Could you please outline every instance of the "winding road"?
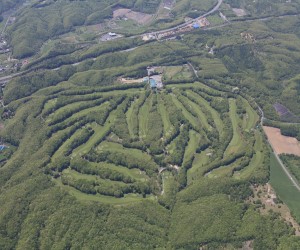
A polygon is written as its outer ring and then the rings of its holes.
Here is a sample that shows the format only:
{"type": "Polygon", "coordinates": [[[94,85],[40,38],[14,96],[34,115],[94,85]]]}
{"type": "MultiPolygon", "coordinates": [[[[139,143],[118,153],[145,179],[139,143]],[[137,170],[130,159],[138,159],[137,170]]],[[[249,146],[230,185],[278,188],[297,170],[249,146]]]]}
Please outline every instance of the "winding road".
{"type": "MultiPolygon", "coordinates": [[[[275,152],[273,148],[272,148],[273,150],[274,155],[276,158],[278,162],[282,168],[285,173],[293,184],[298,191],[300,191],[300,187],[298,183],[290,173],[289,171],[283,163],[278,154],[276,153],[275,152]]],[[[271,146],[272,147],[272,145],[270,143],[269,141],[269,143],[271,146]]]]}
{"type": "Polygon", "coordinates": [[[196,18],[190,20],[186,22],[176,26],[172,28],[162,30],[154,32],[146,33],[138,36],[149,35],[153,35],[173,31],[180,28],[183,28],[191,24],[200,19],[210,15],[217,11],[220,7],[223,2],[223,0],[218,0],[218,3],[210,10],[204,14],[196,18]]]}
{"type": "MultiPolygon", "coordinates": [[[[272,149],[274,155],[276,159],[285,173],[288,177],[297,190],[300,191],[300,186],[298,182],[297,181],[289,171],[280,158],[278,154],[277,154],[269,140],[267,140],[272,149]]],[[[255,102],[258,108],[261,115],[260,123],[262,128],[263,128],[263,122],[265,119],[264,112],[260,106],[255,102]]],[[[266,133],[264,132],[266,136],[267,137],[266,133]]]]}

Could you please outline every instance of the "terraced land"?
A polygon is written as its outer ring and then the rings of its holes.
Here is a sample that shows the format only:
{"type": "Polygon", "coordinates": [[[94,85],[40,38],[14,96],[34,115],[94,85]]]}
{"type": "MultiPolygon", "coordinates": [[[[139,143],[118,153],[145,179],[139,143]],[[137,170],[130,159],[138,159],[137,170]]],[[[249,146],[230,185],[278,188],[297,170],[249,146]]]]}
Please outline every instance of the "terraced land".
{"type": "Polygon", "coordinates": [[[153,91],[143,85],[138,86],[126,85],[123,91],[106,91],[104,87],[92,90],[82,87],[80,91],[66,90],[56,91],[56,94],[45,95],[41,94],[37,95],[35,100],[29,101],[26,105],[36,105],[38,99],[43,100],[35,116],[40,118],[47,138],[39,151],[47,153],[49,157],[44,172],[53,178],[55,184],[80,200],[100,201],[106,203],[120,204],[147,199],[154,200],[168,200],[178,192],[199,179],[226,177],[245,180],[260,174],[255,171],[264,165],[264,145],[261,132],[254,126],[258,117],[255,111],[244,98],[239,103],[236,98],[240,98],[229,93],[218,91],[203,83],[195,82],[194,83],[167,85],[165,91],[153,91]],[[237,103],[247,111],[242,117],[238,114],[237,103]]]}
{"type": "MultiPolygon", "coordinates": [[[[299,51],[295,47],[296,35],[278,34],[285,20],[294,20],[290,27],[297,30],[299,20],[292,16],[279,18],[280,23],[267,19],[256,21],[247,16],[247,21],[234,20],[219,27],[192,30],[183,35],[165,39],[144,41],[136,36],[127,35],[131,20],[124,32],[125,37],[105,42],[72,46],[61,44],[36,58],[20,71],[25,74],[14,77],[3,90],[0,131],[0,139],[10,150],[1,152],[0,173],[0,249],[234,249],[288,249],[292,245],[299,250],[300,240],[295,237],[293,227],[281,216],[265,208],[259,198],[259,188],[269,182],[278,190],[278,197],[288,204],[299,221],[297,192],[291,189],[289,182],[277,168],[272,157],[270,171],[270,151],[260,125],[260,106],[267,121],[277,123],[272,104],[276,98],[296,114],[297,102],[290,98],[296,93],[297,79],[289,81],[290,76],[299,73],[299,51]],[[148,74],[159,82],[162,78],[162,88],[151,88],[144,79],[148,74]],[[252,36],[256,40],[248,41],[252,36]]],[[[208,0],[204,4],[200,1],[180,0],[173,7],[168,21],[154,17],[154,28],[173,26],[175,19],[186,13],[192,18],[200,15],[217,1],[208,0]]],[[[120,1],[118,5],[107,6],[108,13],[95,12],[89,19],[107,18],[111,10],[133,4],[138,8],[163,7],[163,1],[120,1]]],[[[231,8],[225,0],[218,9],[231,20],[231,8]]],[[[280,208],[280,200],[269,198],[273,207],[280,208]]],[[[117,32],[112,22],[109,30],[99,26],[99,30],[117,32]]],[[[60,1],[49,0],[52,9],[60,1]]],[[[123,17],[115,23],[127,23],[123,17]]],[[[79,29],[70,32],[82,36],[79,29]]],[[[86,3],[76,2],[81,9],[86,3]]]]}

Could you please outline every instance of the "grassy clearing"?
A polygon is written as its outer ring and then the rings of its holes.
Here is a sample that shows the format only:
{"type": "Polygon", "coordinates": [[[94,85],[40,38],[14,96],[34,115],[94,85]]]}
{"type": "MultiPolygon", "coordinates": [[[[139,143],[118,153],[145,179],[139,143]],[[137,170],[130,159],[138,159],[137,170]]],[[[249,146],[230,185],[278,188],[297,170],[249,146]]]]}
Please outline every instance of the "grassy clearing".
{"type": "Polygon", "coordinates": [[[300,181],[300,157],[293,155],[280,155],[280,157],[285,165],[287,167],[288,167],[292,175],[296,178],[299,183],[300,181]]]}
{"type": "MultiPolygon", "coordinates": [[[[75,179],[83,179],[91,181],[96,181],[98,177],[95,175],[83,174],[78,172],[74,170],[69,169],[65,169],[64,171],[63,169],[62,175],[72,176],[75,179]]],[[[103,178],[103,181],[109,182],[109,180],[104,180],[103,178]]]]}
{"type": "Polygon", "coordinates": [[[43,112],[47,111],[54,107],[57,101],[57,98],[53,98],[55,99],[51,99],[45,103],[44,107],[43,112]]]}
{"type": "Polygon", "coordinates": [[[253,128],[259,119],[259,117],[257,113],[255,111],[250,105],[247,101],[248,100],[243,99],[243,102],[246,109],[246,115],[244,117],[242,124],[242,126],[245,131],[249,131],[253,128]]]}
{"type": "Polygon", "coordinates": [[[220,167],[211,171],[207,176],[209,178],[214,178],[227,177],[231,177],[234,169],[236,167],[241,163],[242,159],[239,159],[229,165],[224,166],[220,166],[220,167]]]}
{"type": "Polygon", "coordinates": [[[169,189],[169,184],[168,182],[173,178],[174,178],[173,174],[172,173],[168,171],[164,171],[163,173],[162,171],[162,187],[163,193],[161,194],[165,194],[168,193],[168,192],[170,188],[169,189]]]}
{"type": "Polygon", "coordinates": [[[149,121],[148,120],[149,117],[148,116],[149,113],[152,105],[152,101],[153,95],[151,94],[147,99],[142,107],[140,108],[138,116],[139,124],[139,134],[140,138],[144,138],[147,136],[148,126],[149,121]]]}
{"type": "Polygon", "coordinates": [[[257,167],[259,167],[259,165],[263,164],[264,157],[263,148],[263,138],[260,132],[256,130],[255,135],[255,141],[254,148],[255,152],[248,166],[241,170],[242,171],[237,171],[234,173],[234,177],[238,179],[245,179],[250,177],[254,171],[257,171],[257,167]]]}
{"type": "Polygon", "coordinates": [[[167,137],[171,134],[172,130],[174,129],[170,121],[169,116],[169,115],[165,106],[162,99],[161,95],[158,95],[158,111],[160,114],[162,118],[164,132],[164,136],[167,137]]]}
{"type": "Polygon", "coordinates": [[[46,121],[50,121],[58,116],[60,116],[67,112],[71,110],[75,110],[83,105],[88,104],[86,103],[91,103],[94,101],[81,101],[79,102],[68,104],[58,109],[53,113],[51,113],[48,117],[46,121]]]}
{"type": "MultiPolygon", "coordinates": [[[[217,76],[216,75],[222,76],[228,73],[228,71],[224,65],[221,60],[216,58],[193,57],[191,58],[190,59],[191,63],[198,69],[198,75],[205,78],[217,76]]],[[[208,49],[207,52],[209,51],[208,49]]]]}
{"type": "Polygon", "coordinates": [[[190,79],[192,78],[193,74],[188,67],[189,66],[184,65],[182,66],[170,66],[162,68],[164,69],[164,71],[163,78],[168,81],[168,80],[172,80],[174,81],[190,79]]]}
{"type": "Polygon", "coordinates": [[[138,104],[137,100],[134,100],[128,110],[126,114],[126,121],[128,125],[128,127],[129,133],[131,138],[134,138],[135,134],[134,133],[134,129],[135,119],[137,119],[136,113],[134,112],[135,108],[138,104]]]}
{"type": "Polygon", "coordinates": [[[91,163],[89,164],[106,169],[104,168],[110,169],[129,176],[138,181],[144,182],[148,180],[149,178],[145,173],[145,172],[138,170],[140,169],[134,168],[130,169],[126,167],[113,164],[104,162],[98,163],[89,162],[91,163]]]}
{"type": "Polygon", "coordinates": [[[138,159],[144,160],[143,159],[151,160],[151,157],[147,154],[141,151],[141,150],[130,148],[126,148],[124,147],[120,144],[112,142],[104,141],[99,145],[97,149],[101,151],[102,150],[115,151],[127,154],[138,159]]]}
{"type": "Polygon", "coordinates": [[[186,109],[183,105],[177,98],[175,95],[172,95],[172,100],[173,102],[179,110],[181,110],[186,119],[194,126],[196,127],[199,126],[197,119],[189,112],[186,109]]]}
{"type": "Polygon", "coordinates": [[[280,199],[285,203],[286,203],[291,210],[297,221],[300,222],[300,193],[294,186],[277,161],[273,153],[271,153],[270,166],[270,181],[272,186],[275,190],[280,199]]]}
{"type": "Polygon", "coordinates": [[[213,108],[210,105],[207,101],[198,94],[192,91],[188,90],[186,93],[190,96],[200,101],[203,105],[211,114],[217,129],[220,135],[221,138],[224,133],[224,128],[223,123],[218,112],[213,108]]]}
{"type": "Polygon", "coordinates": [[[84,144],[78,147],[73,151],[72,155],[73,157],[87,153],[95,146],[98,141],[106,135],[109,130],[111,126],[110,123],[107,123],[103,126],[93,123],[91,126],[95,133],[94,133],[88,141],[84,144]]]}
{"type": "Polygon", "coordinates": [[[213,129],[212,128],[208,123],[206,115],[205,115],[201,109],[201,107],[197,104],[185,97],[183,97],[190,106],[197,114],[199,121],[204,127],[205,128],[209,130],[213,129]]]}
{"type": "MultiPolygon", "coordinates": [[[[67,118],[71,120],[83,117],[84,116],[91,112],[95,111],[99,111],[99,109],[104,109],[108,107],[109,103],[110,102],[106,102],[104,103],[99,106],[92,107],[85,109],[82,110],[78,112],[76,112],[69,117],[67,118]]],[[[51,116],[51,119],[50,117],[45,121],[48,123],[50,123],[53,119],[54,117],[51,116]]],[[[63,113],[62,114],[63,116],[63,113]]]]}
{"type": "Polygon", "coordinates": [[[78,129],[71,137],[64,142],[61,146],[54,154],[55,155],[53,155],[51,160],[53,161],[58,158],[64,155],[64,154],[67,150],[69,146],[72,142],[72,141],[76,140],[77,137],[82,133],[83,129],[78,129]]]}
{"type": "Polygon", "coordinates": [[[212,26],[221,24],[223,23],[223,19],[217,14],[213,14],[215,15],[211,15],[207,17],[208,20],[212,26]]]}
{"type": "Polygon", "coordinates": [[[96,195],[86,194],[79,191],[74,188],[69,186],[63,185],[59,179],[55,180],[54,180],[56,184],[64,190],[66,190],[72,195],[76,198],[81,201],[88,202],[98,202],[102,203],[115,205],[130,204],[134,202],[140,202],[146,199],[151,200],[155,200],[155,197],[152,195],[147,196],[147,198],[143,198],[142,195],[134,194],[128,194],[126,195],[122,198],[116,198],[114,197],[97,194],[96,195]]]}
{"type": "Polygon", "coordinates": [[[187,173],[187,176],[188,184],[192,183],[194,178],[196,178],[195,179],[199,177],[197,174],[201,169],[203,165],[206,165],[209,161],[210,159],[208,155],[207,154],[209,153],[209,149],[205,150],[200,153],[195,155],[195,158],[193,162],[192,168],[189,169],[187,173]]]}
{"type": "Polygon", "coordinates": [[[231,141],[228,147],[225,152],[225,155],[230,155],[228,154],[236,153],[243,145],[243,141],[241,137],[241,134],[239,126],[239,118],[236,111],[237,111],[237,109],[236,104],[234,99],[229,99],[230,112],[230,116],[232,124],[233,132],[233,136],[231,141]]]}
{"type": "Polygon", "coordinates": [[[194,130],[190,130],[189,133],[189,138],[190,138],[187,146],[185,152],[184,156],[183,165],[192,158],[192,157],[196,152],[196,150],[199,144],[201,137],[201,135],[195,131],[194,130]]]}
{"type": "Polygon", "coordinates": [[[171,89],[175,90],[179,88],[186,88],[184,89],[196,88],[204,91],[205,92],[209,93],[213,93],[213,95],[219,94],[217,95],[222,95],[224,92],[218,90],[210,87],[209,86],[204,84],[200,82],[195,82],[193,83],[188,83],[178,84],[174,84],[166,85],[166,89],[171,89]]]}
{"type": "Polygon", "coordinates": [[[145,93],[141,93],[143,94],[139,95],[139,98],[135,100],[134,101],[131,105],[126,114],[126,120],[127,122],[130,135],[132,138],[136,138],[138,137],[139,129],[139,120],[138,118],[140,106],[143,102],[145,98],[145,93]]]}
{"type": "MultiPolygon", "coordinates": [[[[101,92],[101,95],[105,97],[108,96],[114,96],[127,95],[131,95],[143,93],[141,92],[144,91],[144,88],[129,88],[131,89],[120,90],[116,90],[104,92],[101,92]]],[[[133,84],[130,85],[134,86],[133,84]]]]}

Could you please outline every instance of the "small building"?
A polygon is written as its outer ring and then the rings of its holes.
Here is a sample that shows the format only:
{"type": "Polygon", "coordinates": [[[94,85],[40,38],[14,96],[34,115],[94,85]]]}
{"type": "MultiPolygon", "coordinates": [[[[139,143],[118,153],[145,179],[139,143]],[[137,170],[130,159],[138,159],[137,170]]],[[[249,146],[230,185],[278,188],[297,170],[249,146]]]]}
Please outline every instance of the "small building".
{"type": "Polygon", "coordinates": [[[112,32],[107,33],[110,34],[108,35],[112,37],[117,36],[117,34],[112,32]]]}
{"type": "Polygon", "coordinates": [[[5,145],[0,145],[0,151],[2,151],[7,147],[5,145]]]}
{"type": "Polygon", "coordinates": [[[233,93],[239,93],[239,90],[241,90],[237,87],[233,87],[232,90],[233,93]]]}
{"type": "Polygon", "coordinates": [[[150,78],[150,87],[152,88],[156,88],[157,87],[157,83],[156,83],[155,79],[150,78]]]}
{"type": "Polygon", "coordinates": [[[201,26],[197,23],[195,23],[191,26],[195,29],[199,29],[200,27],[201,26]]]}

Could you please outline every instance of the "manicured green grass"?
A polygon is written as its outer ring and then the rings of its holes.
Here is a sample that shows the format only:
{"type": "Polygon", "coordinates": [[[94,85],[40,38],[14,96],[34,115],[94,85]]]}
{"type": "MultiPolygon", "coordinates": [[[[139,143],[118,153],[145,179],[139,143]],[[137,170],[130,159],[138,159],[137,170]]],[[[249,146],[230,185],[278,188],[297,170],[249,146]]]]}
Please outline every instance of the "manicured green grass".
{"type": "Polygon", "coordinates": [[[82,129],[78,129],[73,135],[62,144],[60,148],[56,151],[52,157],[52,161],[58,158],[59,157],[63,156],[66,151],[67,150],[69,145],[71,144],[74,139],[75,141],[77,137],[81,135],[82,129]]]}
{"type": "Polygon", "coordinates": [[[163,194],[169,193],[168,192],[170,188],[169,187],[169,180],[173,178],[174,178],[173,174],[168,171],[163,171],[161,175],[162,175],[162,188],[164,191],[164,193],[163,194]]]}
{"type": "Polygon", "coordinates": [[[193,162],[192,168],[189,169],[187,173],[187,176],[188,184],[192,183],[194,178],[197,179],[200,177],[197,173],[201,170],[202,166],[207,165],[210,159],[208,155],[207,154],[209,153],[209,149],[208,149],[206,150],[205,150],[200,153],[195,155],[195,158],[193,162]]]}
{"type": "MultiPolygon", "coordinates": [[[[78,112],[76,112],[69,117],[70,119],[74,119],[79,118],[86,115],[91,112],[94,111],[99,111],[99,109],[104,109],[109,106],[109,102],[104,102],[106,103],[103,103],[99,106],[87,108],[82,110],[78,112]]],[[[57,111],[59,112],[55,112],[55,115],[53,115],[51,114],[46,121],[47,122],[49,123],[50,122],[54,119],[56,118],[54,117],[58,115],[58,113],[59,113],[63,115],[63,111],[61,110],[57,111]]],[[[84,103],[86,102],[82,102],[82,104],[84,103]]],[[[81,106],[79,105],[78,105],[79,107],[81,106]]],[[[66,110],[68,110],[67,108],[66,110]]]]}
{"type": "MultiPolygon", "coordinates": [[[[190,58],[191,63],[193,64],[196,69],[198,69],[198,75],[202,77],[212,77],[218,75],[222,76],[228,73],[228,71],[220,59],[215,58],[201,57],[194,57],[190,58]]],[[[209,48],[207,51],[208,54],[209,50],[209,48]]]]}
{"type": "Polygon", "coordinates": [[[138,118],[137,117],[134,111],[135,107],[138,103],[137,100],[134,100],[130,106],[126,114],[126,119],[128,126],[129,133],[131,138],[133,138],[135,136],[134,131],[134,120],[138,118]]]}
{"type": "Polygon", "coordinates": [[[224,128],[223,123],[218,112],[213,108],[210,105],[207,101],[198,94],[192,91],[188,90],[186,93],[190,96],[197,99],[207,109],[211,114],[217,129],[221,137],[224,133],[224,128]]]}
{"type": "Polygon", "coordinates": [[[236,104],[234,99],[229,99],[230,112],[230,116],[232,124],[233,132],[233,136],[231,141],[228,147],[225,152],[225,155],[227,155],[238,152],[239,149],[243,146],[243,142],[239,126],[239,118],[236,112],[237,110],[236,104]]]}
{"type": "Polygon", "coordinates": [[[259,117],[257,113],[255,111],[250,105],[247,101],[248,100],[243,99],[243,102],[247,112],[243,119],[242,126],[245,131],[250,131],[250,129],[254,128],[255,125],[259,119],[259,117]]]}
{"type": "MultiPolygon", "coordinates": [[[[104,92],[101,92],[102,96],[106,97],[107,96],[115,96],[126,95],[124,94],[129,95],[131,95],[143,93],[144,89],[145,88],[128,88],[130,89],[120,90],[116,90],[104,92]]],[[[133,84],[132,85],[133,87],[133,84]]]]}
{"type": "Polygon", "coordinates": [[[140,108],[138,116],[139,122],[139,134],[140,138],[144,138],[147,136],[148,126],[149,121],[148,120],[148,115],[150,111],[150,109],[152,105],[152,101],[153,95],[151,94],[147,99],[142,107],[140,108]]]}
{"type": "Polygon", "coordinates": [[[199,126],[198,122],[196,117],[195,117],[188,111],[186,109],[183,105],[177,98],[175,95],[172,95],[172,100],[178,109],[181,110],[186,119],[194,126],[196,127],[199,126]]]}
{"type": "Polygon", "coordinates": [[[88,194],[83,193],[72,187],[68,186],[62,184],[60,180],[55,180],[56,184],[64,190],[68,191],[68,192],[76,198],[81,201],[88,202],[97,202],[115,205],[122,205],[131,204],[134,202],[140,202],[146,199],[151,200],[155,200],[155,196],[151,195],[148,195],[147,198],[143,198],[141,195],[135,194],[128,194],[123,196],[125,197],[121,198],[117,198],[98,194],[94,195],[88,194]]]}
{"type": "Polygon", "coordinates": [[[207,176],[207,177],[212,178],[229,177],[231,177],[234,169],[236,167],[241,163],[241,159],[236,160],[236,161],[229,165],[224,166],[220,166],[220,167],[211,171],[207,176]]]}
{"type": "Polygon", "coordinates": [[[99,166],[104,169],[105,168],[113,170],[129,176],[136,180],[144,182],[148,180],[149,178],[145,173],[145,172],[138,170],[140,169],[135,168],[129,169],[129,168],[105,162],[97,163],[90,162],[90,164],[95,166],[99,166]]]}
{"type": "Polygon", "coordinates": [[[175,90],[179,88],[179,89],[183,89],[182,88],[189,90],[187,89],[193,88],[201,90],[205,92],[206,93],[213,93],[213,95],[220,95],[220,96],[225,93],[221,91],[208,86],[200,82],[193,82],[195,83],[190,83],[176,84],[172,84],[166,85],[166,89],[170,89],[175,90]]]}
{"type": "Polygon", "coordinates": [[[158,95],[158,110],[162,118],[164,132],[164,136],[166,137],[170,135],[173,129],[174,129],[170,121],[169,116],[169,115],[165,106],[162,99],[161,95],[158,95]]]}
{"type": "Polygon", "coordinates": [[[290,180],[283,170],[273,154],[272,152],[271,154],[270,165],[270,181],[272,186],[275,190],[280,199],[285,203],[286,203],[299,223],[300,221],[300,192],[295,188],[290,180]]]}
{"type": "Polygon", "coordinates": [[[124,147],[120,144],[112,142],[104,141],[99,145],[97,149],[100,150],[104,150],[115,151],[128,154],[129,155],[136,158],[140,159],[144,159],[151,160],[151,157],[147,154],[145,153],[140,150],[131,148],[126,148],[124,147]]]}
{"type": "Polygon", "coordinates": [[[94,133],[88,141],[84,144],[78,147],[73,151],[72,156],[74,157],[78,155],[78,154],[81,155],[89,152],[101,138],[103,138],[105,135],[109,130],[111,126],[110,123],[107,123],[103,126],[94,123],[90,125],[94,131],[94,133]]]}
{"type": "Polygon", "coordinates": [[[234,177],[238,179],[246,179],[250,177],[253,172],[258,170],[258,167],[262,164],[263,164],[264,157],[263,146],[263,139],[262,134],[258,131],[256,131],[255,134],[255,141],[254,148],[255,152],[248,166],[247,166],[243,169],[234,173],[234,177]]]}
{"type": "Polygon", "coordinates": [[[184,156],[183,165],[192,158],[192,157],[196,152],[196,150],[199,144],[201,137],[201,135],[195,131],[194,130],[190,130],[189,133],[189,139],[188,146],[186,148],[184,156]]]}
{"type": "Polygon", "coordinates": [[[45,112],[45,111],[49,110],[53,107],[54,107],[57,101],[57,98],[53,98],[55,99],[51,99],[45,103],[43,111],[45,112]]]}
{"type": "Polygon", "coordinates": [[[182,96],[182,98],[186,103],[188,105],[195,111],[197,115],[198,121],[203,127],[209,130],[211,130],[212,129],[210,125],[208,124],[206,115],[203,112],[199,106],[199,105],[190,100],[184,96],[182,96]]]}
{"type": "Polygon", "coordinates": [[[192,79],[190,78],[194,75],[193,74],[188,67],[183,65],[184,66],[172,66],[164,67],[164,72],[163,76],[165,80],[177,80],[175,81],[181,80],[192,79]]]}
{"type": "Polygon", "coordinates": [[[117,25],[120,27],[116,29],[116,31],[121,33],[124,34],[124,33],[137,34],[143,33],[147,30],[146,29],[144,26],[137,24],[138,23],[132,20],[128,19],[129,20],[119,20],[117,23],[117,25]]]}
{"type": "Polygon", "coordinates": [[[217,14],[213,14],[215,15],[211,15],[207,17],[207,18],[211,25],[218,25],[223,23],[223,19],[217,14]]]}
{"type": "MultiPolygon", "coordinates": [[[[95,175],[83,174],[71,169],[65,169],[64,171],[63,169],[62,175],[71,176],[75,179],[83,179],[91,181],[95,181],[97,180],[97,176],[95,175]]],[[[108,180],[102,180],[108,182],[110,181],[108,180]]]]}
{"type": "Polygon", "coordinates": [[[289,169],[291,173],[296,178],[299,183],[300,181],[300,157],[299,157],[292,155],[280,155],[281,158],[284,163],[289,169]]]}
{"type": "Polygon", "coordinates": [[[69,104],[62,107],[58,109],[53,113],[52,113],[48,116],[47,121],[50,121],[56,117],[63,114],[68,111],[74,109],[78,108],[85,104],[89,102],[93,102],[91,101],[85,102],[87,101],[81,101],[83,102],[78,102],[69,104]]]}

